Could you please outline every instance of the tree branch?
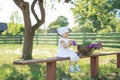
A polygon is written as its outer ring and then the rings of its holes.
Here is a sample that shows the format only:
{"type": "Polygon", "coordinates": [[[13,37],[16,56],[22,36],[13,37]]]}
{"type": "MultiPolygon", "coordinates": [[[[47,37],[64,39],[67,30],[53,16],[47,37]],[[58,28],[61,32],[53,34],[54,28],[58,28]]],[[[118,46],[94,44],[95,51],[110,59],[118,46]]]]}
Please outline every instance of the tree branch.
{"type": "Polygon", "coordinates": [[[22,10],[21,8],[22,8],[21,4],[23,3],[23,0],[13,0],[16,5],[22,10]]]}
{"type": "Polygon", "coordinates": [[[33,2],[31,6],[31,10],[36,20],[39,21],[39,19],[36,13],[35,12],[34,8],[37,1],[38,0],[33,0],[33,2]]]}
{"type": "Polygon", "coordinates": [[[29,6],[28,2],[26,2],[23,0],[13,0],[16,5],[23,11],[27,10],[24,8],[28,7],[29,7],[29,6]]]}
{"type": "Polygon", "coordinates": [[[69,3],[70,0],[65,0],[66,3],[69,3]]]}
{"type": "Polygon", "coordinates": [[[31,30],[35,30],[34,31],[38,29],[45,21],[45,10],[43,6],[43,0],[38,0],[38,4],[40,9],[41,15],[41,19],[38,21],[37,22],[32,28],[34,28],[31,30]]]}
{"type": "Polygon", "coordinates": [[[13,0],[18,7],[20,8],[23,13],[24,23],[25,27],[25,31],[29,29],[30,29],[31,32],[31,22],[29,8],[29,3],[24,1],[25,0],[13,0]]]}
{"type": "Polygon", "coordinates": [[[45,18],[45,10],[43,6],[43,0],[38,0],[39,5],[41,13],[41,20],[44,24],[45,18]]]}
{"type": "MultiPolygon", "coordinates": [[[[34,16],[37,21],[35,25],[33,25],[31,30],[34,32],[36,30],[45,22],[45,10],[43,6],[43,0],[37,0],[33,0],[33,2],[31,6],[31,10],[34,16]],[[41,15],[41,19],[39,19],[34,9],[35,5],[37,1],[38,1],[38,3],[40,10],[41,15]]],[[[24,17],[24,21],[27,21],[24,23],[28,26],[27,22],[29,21],[30,22],[29,27],[31,23],[30,20],[30,15],[26,13],[29,13],[29,3],[24,1],[25,0],[13,0],[18,7],[23,11],[24,17]]]]}

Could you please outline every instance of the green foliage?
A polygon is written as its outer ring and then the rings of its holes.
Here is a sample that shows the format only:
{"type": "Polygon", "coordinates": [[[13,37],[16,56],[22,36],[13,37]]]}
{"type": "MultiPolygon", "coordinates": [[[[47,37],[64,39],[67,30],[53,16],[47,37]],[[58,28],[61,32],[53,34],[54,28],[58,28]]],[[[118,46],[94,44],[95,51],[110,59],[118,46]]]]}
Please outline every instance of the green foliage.
{"type": "Polygon", "coordinates": [[[93,27],[93,23],[91,21],[87,20],[86,19],[86,23],[82,25],[80,25],[73,27],[72,31],[75,32],[95,32],[96,29],[93,27]]]}
{"type": "Polygon", "coordinates": [[[37,29],[36,34],[38,34],[45,33],[45,29],[37,29]]]}
{"type": "Polygon", "coordinates": [[[116,0],[111,0],[113,1],[109,0],[76,0],[76,2],[74,2],[74,6],[71,10],[73,11],[74,17],[76,20],[75,22],[79,25],[80,25],[81,30],[79,31],[90,32],[103,32],[101,31],[105,32],[106,30],[107,28],[108,30],[108,26],[110,27],[108,31],[107,29],[107,32],[116,32],[119,30],[116,30],[117,24],[115,24],[116,22],[114,21],[116,21],[114,9],[116,9],[117,7],[117,9],[120,8],[120,7],[118,7],[118,3],[120,6],[120,1],[116,0]],[[113,25],[114,24],[116,25],[113,25]]]}
{"type": "Polygon", "coordinates": [[[115,23],[113,25],[117,27],[114,27],[116,32],[120,32],[120,19],[115,20],[113,22],[115,23]]]}
{"type": "Polygon", "coordinates": [[[49,24],[48,28],[50,29],[51,28],[56,28],[66,26],[69,24],[68,21],[68,19],[67,18],[63,16],[59,16],[56,20],[49,24]]]}
{"type": "Polygon", "coordinates": [[[23,34],[24,31],[23,24],[12,23],[8,23],[8,28],[9,26],[8,30],[8,34],[16,35],[19,34],[23,34]]]}
{"type": "Polygon", "coordinates": [[[115,29],[116,29],[116,32],[120,32],[120,22],[119,22],[115,29]]]}
{"type": "Polygon", "coordinates": [[[98,31],[98,33],[107,33],[112,32],[112,29],[110,25],[106,25],[106,28],[103,28],[98,31]]]}
{"type": "Polygon", "coordinates": [[[75,26],[72,28],[72,32],[75,33],[79,33],[81,29],[80,26],[75,26]]]}
{"type": "Polygon", "coordinates": [[[12,24],[11,22],[7,24],[8,28],[7,31],[6,31],[1,34],[6,35],[14,35],[23,34],[24,33],[24,29],[23,24],[13,23],[12,24]]]}

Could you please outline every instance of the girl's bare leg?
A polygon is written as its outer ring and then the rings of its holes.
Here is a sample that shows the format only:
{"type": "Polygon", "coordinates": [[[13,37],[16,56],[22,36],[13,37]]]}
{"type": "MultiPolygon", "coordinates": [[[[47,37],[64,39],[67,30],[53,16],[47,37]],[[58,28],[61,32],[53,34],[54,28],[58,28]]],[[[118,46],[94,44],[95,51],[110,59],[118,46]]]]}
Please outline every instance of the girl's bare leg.
{"type": "Polygon", "coordinates": [[[70,61],[70,66],[69,71],[73,73],[75,72],[75,70],[73,66],[74,62],[72,61],[70,61]]]}

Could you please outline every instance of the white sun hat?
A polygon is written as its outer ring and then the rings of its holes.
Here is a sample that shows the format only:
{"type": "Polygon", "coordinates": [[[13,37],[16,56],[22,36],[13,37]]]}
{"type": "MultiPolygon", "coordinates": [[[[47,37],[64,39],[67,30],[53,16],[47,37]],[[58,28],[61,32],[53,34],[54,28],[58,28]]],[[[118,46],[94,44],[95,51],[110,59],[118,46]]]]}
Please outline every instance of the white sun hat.
{"type": "Polygon", "coordinates": [[[61,27],[57,29],[57,32],[61,35],[62,35],[67,32],[69,32],[69,29],[66,27],[61,27]]]}

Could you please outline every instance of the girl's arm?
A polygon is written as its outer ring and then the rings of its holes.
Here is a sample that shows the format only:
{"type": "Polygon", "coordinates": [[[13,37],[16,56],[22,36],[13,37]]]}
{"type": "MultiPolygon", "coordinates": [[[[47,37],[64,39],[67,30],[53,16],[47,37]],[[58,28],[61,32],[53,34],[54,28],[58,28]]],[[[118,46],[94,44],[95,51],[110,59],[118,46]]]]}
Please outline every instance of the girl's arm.
{"type": "Polygon", "coordinates": [[[67,45],[64,41],[59,42],[62,44],[64,48],[67,48],[71,46],[72,44],[71,40],[67,45]]]}

